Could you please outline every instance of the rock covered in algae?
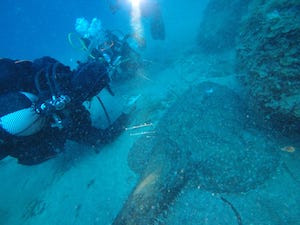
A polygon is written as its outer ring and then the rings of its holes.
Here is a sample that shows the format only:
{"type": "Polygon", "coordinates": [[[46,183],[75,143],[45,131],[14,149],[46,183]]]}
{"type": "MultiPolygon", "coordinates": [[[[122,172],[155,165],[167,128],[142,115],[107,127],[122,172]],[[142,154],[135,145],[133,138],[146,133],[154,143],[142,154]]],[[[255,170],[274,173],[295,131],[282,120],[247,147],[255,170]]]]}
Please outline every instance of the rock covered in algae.
{"type": "Polygon", "coordinates": [[[247,14],[243,19],[237,41],[237,70],[241,76],[241,80],[252,99],[253,106],[259,106],[274,120],[280,120],[289,125],[300,119],[300,76],[299,78],[300,64],[300,1],[296,0],[272,0],[268,1],[258,0],[253,0],[248,10],[247,14]]]}
{"type": "Polygon", "coordinates": [[[198,183],[204,189],[216,193],[235,193],[244,192],[254,188],[261,184],[275,172],[279,159],[273,139],[265,134],[265,130],[256,123],[255,116],[244,107],[245,103],[229,88],[214,83],[206,82],[193,87],[184,94],[169,108],[161,119],[156,129],[156,136],[150,141],[145,138],[138,141],[131,150],[128,160],[130,167],[140,175],[140,180],[130,195],[123,208],[115,220],[113,225],[124,224],[153,224],[158,215],[167,209],[188,182],[198,183]]]}
{"type": "MultiPolygon", "coordinates": [[[[129,163],[134,170],[140,174],[144,173],[146,168],[156,160],[155,157],[165,152],[165,146],[169,143],[178,146],[169,152],[169,161],[171,161],[179,155],[187,157],[189,162],[185,163],[186,159],[181,159],[184,164],[193,165],[192,169],[203,187],[214,192],[235,192],[246,191],[257,186],[270,176],[277,165],[277,159],[276,147],[273,140],[265,135],[264,130],[260,130],[255,120],[255,115],[246,109],[245,104],[233,91],[226,87],[211,83],[203,83],[192,88],[177,100],[168,110],[162,118],[157,127],[157,136],[151,140],[141,139],[134,146],[130,154],[129,163]]],[[[173,160],[180,165],[180,160],[173,160]]]]}

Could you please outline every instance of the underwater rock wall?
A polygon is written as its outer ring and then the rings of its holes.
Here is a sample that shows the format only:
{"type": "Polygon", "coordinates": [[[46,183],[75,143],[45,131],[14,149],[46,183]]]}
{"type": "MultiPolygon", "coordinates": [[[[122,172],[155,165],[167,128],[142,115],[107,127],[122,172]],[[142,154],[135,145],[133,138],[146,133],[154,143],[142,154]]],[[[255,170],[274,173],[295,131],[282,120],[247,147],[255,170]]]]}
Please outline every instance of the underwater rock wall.
{"type": "Polygon", "coordinates": [[[259,106],[266,111],[268,118],[285,123],[285,125],[293,125],[300,120],[300,0],[272,0],[268,1],[260,0],[253,0],[249,7],[247,15],[245,15],[242,21],[239,34],[237,41],[237,71],[241,77],[241,80],[252,101],[252,105],[256,107],[259,106]]]}
{"type": "Polygon", "coordinates": [[[201,50],[205,52],[212,53],[216,53],[233,48],[236,44],[235,40],[239,30],[238,29],[241,18],[243,14],[247,11],[248,3],[252,0],[211,0],[208,4],[203,14],[202,20],[200,24],[199,33],[197,39],[197,43],[201,50]]]}

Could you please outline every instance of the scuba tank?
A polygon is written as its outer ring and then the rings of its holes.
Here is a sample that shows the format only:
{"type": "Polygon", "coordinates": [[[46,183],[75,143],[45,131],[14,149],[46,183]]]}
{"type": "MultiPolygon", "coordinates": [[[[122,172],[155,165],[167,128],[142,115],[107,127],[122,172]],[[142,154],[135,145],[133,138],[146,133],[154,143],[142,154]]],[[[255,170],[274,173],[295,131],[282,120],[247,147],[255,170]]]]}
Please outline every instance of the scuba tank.
{"type": "Polygon", "coordinates": [[[16,136],[27,136],[32,135],[40,131],[44,127],[46,120],[44,116],[39,115],[36,111],[33,106],[38,97],[33,94],[26,92],[10,92],[0,96],[0,106],[1,104],[0,113],[0,129],[2,129],[7,133],[16,136]]]}
{"type": "MultiPolygon", "coordinates": [[[[41,102],[40,95],[45,96],[45,93],[50,93],[49,95],[53,96],[52,93],[58,89],[53,77],[56,73],[56,69],[61,65],[55,60],[49,57],[43,57],[32,62],[26,61],[16,61],[8,59],[4,59],[0,60],[0,66],[4,72],[1,76],[1,80],[4,86],[4,88],[0,85],[1,89],[0,102],[0,131],[5,134],[16,136],[27,136],[32,135],[40,131],[45,126],[47,113],[59,109],[63,108],[68,99],[67,100],[61,95],[48,101],[41,102]]],[[[68,68],[63,67],[63,68],[58,71],[63,74],[68,68]]]]}

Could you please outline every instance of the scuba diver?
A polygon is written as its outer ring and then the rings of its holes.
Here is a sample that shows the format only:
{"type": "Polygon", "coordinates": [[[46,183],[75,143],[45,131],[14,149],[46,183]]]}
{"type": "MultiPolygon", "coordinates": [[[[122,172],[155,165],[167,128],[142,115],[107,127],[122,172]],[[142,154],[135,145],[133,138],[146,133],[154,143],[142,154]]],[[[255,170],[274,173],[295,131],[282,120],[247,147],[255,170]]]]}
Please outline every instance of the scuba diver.
{"type": "Polygon", "coordinates": [[[101,22],[98,18],[93,18],[91,23],[84,18],[77,18],[76,21],[75,28],[76,32],[69,33],[68,38],[70,45],[75,49],[82,51],[84,51],[87,57],[87,60],[92,60],[99,61],[104,60],[108,64],[112,71],[111,78],[115,80],[119,80],[123,78],[130,78],[136,72],[138,68],[142,67],[144,63],[141,59],[140,55],[128,42],[130,38],[135,39],[131,34],[124,35],[121,31],[117,30],[112,31],[112,30],[103,29],[101,22]]]}
{"type": "MultiPolygon", "coordinates": [[[[142,17],[151,19],[150,20],[150,27],[151,35],[154,40],[164,40],[165,38],[165,27],[164,22],[162,16],[160,5],[157,0],[140,0],[139,5],[142,17]]],[[[115,13],[122,8],[126,7],[125,5],[127,1],[123,0],[107,0],[112,13],[115,13]]],[[[135,0],[130,0],[133,1],[135,0]]]]}
{"type": "Polygon", "coordinates": [[[94,145],[107,143],[123,131],[128,115],[120,99],[115,96],[110,86],[111,76],[115,71],[105,60],[97,59],[91,59],[84,63],[78,63],[77,69],[73,70],[54,59],[49,57],[44,57],[31,61],[13,60],[5,58],[0,59],[0,159],[10,156],[18,159],[18,163],[25,165],[32,165],[40,163],[53,157],[63,150],[65,143],[67,139],[82,143],[94,145]]]}
{"type": "Polygon", "coordinates": [[[119,31],[120,35],[118,35],[114,32],[109,30],[104,30],[104,41],[95,45],[89,38],[81,38],[86,49],[88,49],[89,53],[88,55],[89,59],[95,60],[104,59],[108,63],[111,68],[115,68],[114,72],[110,77],[119,79],[119,78],[123,77],[123,78],[132,76],[139,67],[143,66],[143,63],[141,59],[140,54],[131,47],[128,43],[128,39],[133,37],[129,34],[125,35],[119,31]]]}

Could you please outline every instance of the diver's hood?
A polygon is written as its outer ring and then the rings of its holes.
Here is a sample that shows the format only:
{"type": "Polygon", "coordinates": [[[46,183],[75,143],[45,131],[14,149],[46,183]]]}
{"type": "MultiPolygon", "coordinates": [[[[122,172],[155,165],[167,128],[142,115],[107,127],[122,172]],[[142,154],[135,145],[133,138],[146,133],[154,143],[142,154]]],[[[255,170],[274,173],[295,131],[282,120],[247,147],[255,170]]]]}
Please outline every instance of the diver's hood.
{"type": "Polygon", "coordinates": [[[45,118],[36,113],[32,105],[37,99],[36,95],[26,92],[11,92],[13,93],[8,93],[0,96],[0,103],[1,107],[0,114],[0,129],[2,128],[3,130],[12,135],[19,136],[28,136],[36,133],[40,131],[43,127],[45,123],[45,118]]]}
{"type": "Polygon", "coordinates": [[[96,95],[104,88],[108,85],[110,79],[109,79],[107,67],[105,63],[98,61],[87,62],[89,63],[80,64],[80,65],[73,77],[71,83],[72,89],[73,91],[76,95],[76,100],[81,103],[88,99],[89,99],[96,95]]]}

